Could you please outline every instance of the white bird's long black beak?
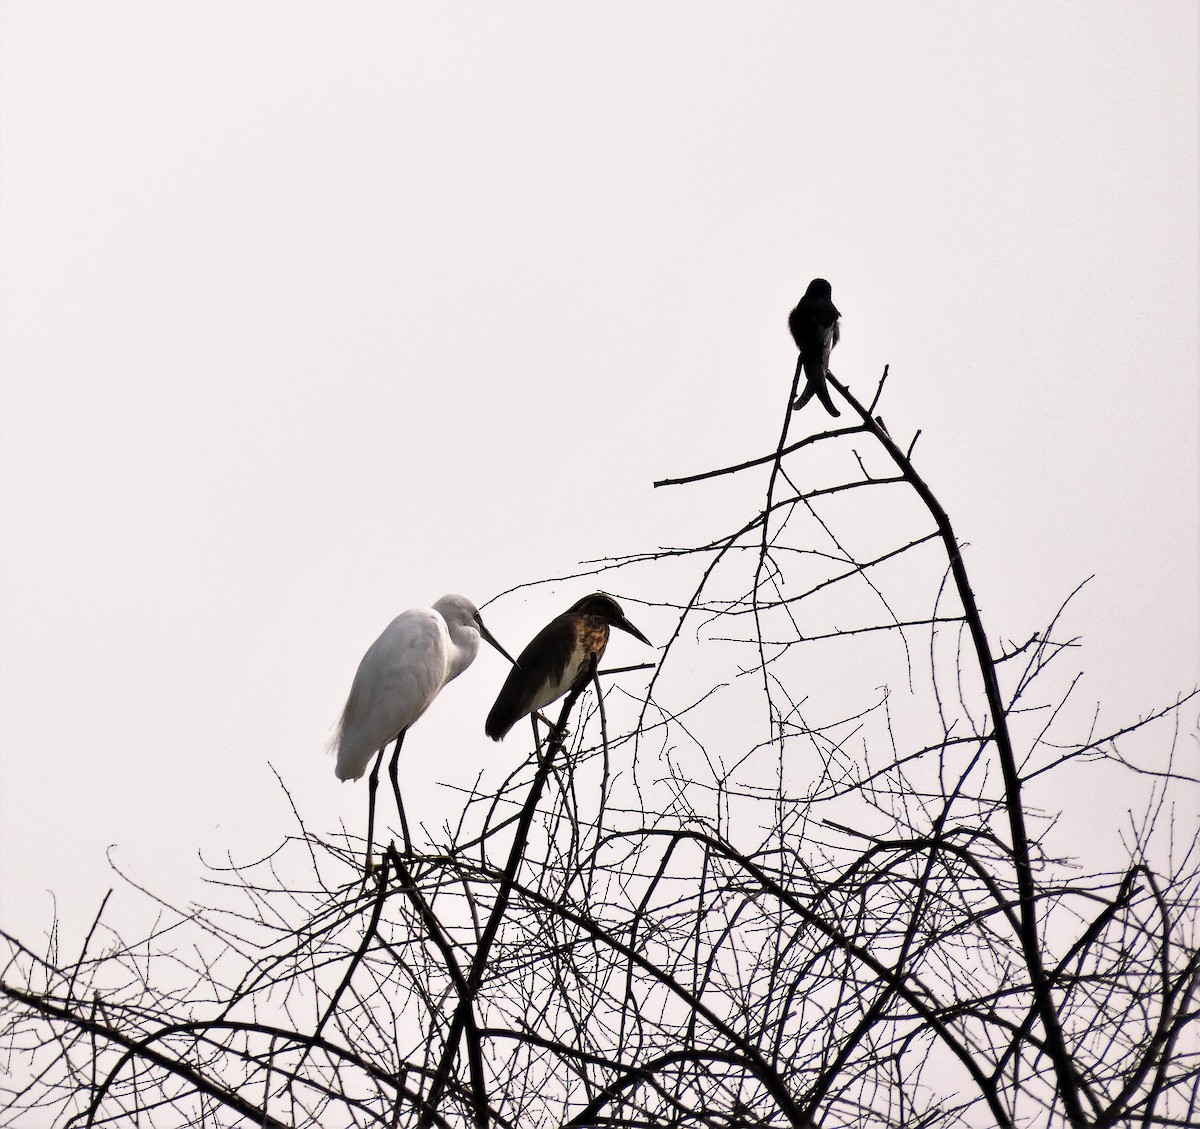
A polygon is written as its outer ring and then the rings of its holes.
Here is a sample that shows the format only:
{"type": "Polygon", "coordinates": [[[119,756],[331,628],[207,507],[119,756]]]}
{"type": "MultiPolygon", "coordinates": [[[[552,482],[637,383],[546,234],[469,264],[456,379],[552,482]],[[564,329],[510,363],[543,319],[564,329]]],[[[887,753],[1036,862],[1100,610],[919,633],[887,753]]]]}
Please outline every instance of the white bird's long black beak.
{"type": "Polygon", "coordinates": [[[477,613],[475,620],[481,637],[493,647],[513,665],[516,666],[516,661],[503,647],[495,638],[483,623],[481,618],[477,613]]]}

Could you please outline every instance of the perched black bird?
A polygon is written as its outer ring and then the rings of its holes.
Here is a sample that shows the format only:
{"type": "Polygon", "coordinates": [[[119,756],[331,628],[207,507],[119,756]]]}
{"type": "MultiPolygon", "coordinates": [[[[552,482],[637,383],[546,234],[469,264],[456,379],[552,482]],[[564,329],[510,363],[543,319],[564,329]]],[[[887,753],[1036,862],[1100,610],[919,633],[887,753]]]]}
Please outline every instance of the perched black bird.
{"type": "Polygon", "coordinates": [[[833,404],[826,381],[831,350],[838,342],[840,335],[838,320],[841,315],[832,302],[830,284],[826,280],[818,278],[811,281],[804,295],[789,316],[789,327],[799,351],[798,369],[802,367],[808,382],[792,406],[796,409],[802,408],[815,393],[831,416],[840,416],[840,412],[833,404]]]}
{"type": "Polygon", "coordinates": [[[521,653],[511,670],[485,724],[485,733],[494,740],[500,741],[519,719],[548,705],[589,678],[593,659],[598,663],[606,648],[611,627],[620,628],[644,643],[650,643],[626,618],[619,604],[605,593],[597,592],[583,598],[541,630],[521,653]]]}

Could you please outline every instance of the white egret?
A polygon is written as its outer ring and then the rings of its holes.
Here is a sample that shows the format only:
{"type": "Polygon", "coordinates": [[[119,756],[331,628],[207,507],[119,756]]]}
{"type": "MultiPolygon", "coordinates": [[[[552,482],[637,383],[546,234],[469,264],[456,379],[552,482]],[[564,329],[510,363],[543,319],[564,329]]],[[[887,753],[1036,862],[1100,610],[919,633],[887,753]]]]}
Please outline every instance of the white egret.
{"type": "Polygon", "coordinates": [[[617,627],[649,645],[644,635],[628,621],[616,600],[604,593],[597,592],[582,599],[543,628],[521,653],[511,670],[486,721],[485,731],[493,740],[500,741],[519,719],[543,708],[589,677],[593,662],[598,663],[606,648],[611,627],[617,627]]]}
{"type": "Polygon", "coordinates": [[[341,780],[360,779],[373,755],[376,759],[369,778],[369,808],[367,842],[367,869],[371,869],[376,787],[382,758],[389,742],[396,741],[388,769],[400,817],[406,852],[411,854],[411,842],[398,782],[398,758],[406,732],[424,713],[445,685],[464,671],[476,657],[481,637],[509,657],[486,629],[474,604],[461,594],[447,594],[429,608],[412,608],[397,616],[365,653],[358,667],[338,729],[336,775],[341,780]]]}

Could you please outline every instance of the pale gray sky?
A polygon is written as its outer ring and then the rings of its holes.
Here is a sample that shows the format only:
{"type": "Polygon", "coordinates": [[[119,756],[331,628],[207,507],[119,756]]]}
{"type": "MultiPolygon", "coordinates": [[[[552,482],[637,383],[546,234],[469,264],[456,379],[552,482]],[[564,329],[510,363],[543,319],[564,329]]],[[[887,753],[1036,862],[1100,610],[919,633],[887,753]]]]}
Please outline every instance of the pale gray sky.
{"type": "MultiPolygon", "coordinates": [[[[1113,725],[1164,703],[1198,679],[1198,17],[1195,2],[965,4],[169,4],[44,5],[13,0],[0,15],[2,439],[0,599],[0,921],[33,942],[50,921],[54,891],[76,944],[110,880],[105,848],[133,875],[182,900],[198,891],[199,860],[268,852],[291,825],[270,761],[315,830],[365,824],[365,787],[336,783],[325,749],[360,655],[394,614],[457,589],[481,603],[514,584],[566,572],[580,560],[715,532],[708,495],[651,490],[652,480],[760,455],[773,443],[795,359],[785,316],[814,274],[830,278],[845,328],[833,370],[862,392],[891,364],[885,415],[894,435],[923,429],[916,460],[957,524],[992,638],[1028,636],[1082,578],[1097,574],[1068,617],[1088,677],[1082,691],[1113,725]]],[[[485,653],[413,732],[404,761],[412,793],[435,817],[451,800],[433,781],[469,784],[479,766],[524,754],[481,733],[504,668],[485,653]]],[[[584,583],[498,603],[488,622],[513,648],[588,588],[584,583]]],[[[1113,813],[1096,804],[1096,835],[1112,832],[1113,813]]],[[[822,424],[814,405],[796,432],[822,424]]]]}

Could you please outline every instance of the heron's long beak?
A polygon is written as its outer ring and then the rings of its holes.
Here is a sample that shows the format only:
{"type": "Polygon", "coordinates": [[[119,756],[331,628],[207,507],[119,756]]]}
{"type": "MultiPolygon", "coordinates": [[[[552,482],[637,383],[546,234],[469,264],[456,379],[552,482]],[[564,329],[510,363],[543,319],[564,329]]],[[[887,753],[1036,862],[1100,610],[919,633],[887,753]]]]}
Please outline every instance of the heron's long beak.
{"type": "Polygon", "coordinates": [[[516,665],[516,660],[507,652],[486,627],[483,623],[481,618],[477,614],[476,619],[476,623],[481,636],[485,640],[510,662],[511,664],[516,665]]]}
{"type": "Polygon", "coordinates": [[[630,634],[645,644],[652,646],[647,638],[626,618],[623,617],[619,620],[614,621],[612,625],[630,634]]]}

